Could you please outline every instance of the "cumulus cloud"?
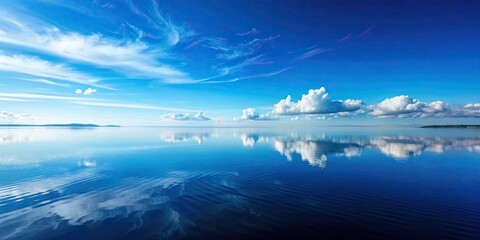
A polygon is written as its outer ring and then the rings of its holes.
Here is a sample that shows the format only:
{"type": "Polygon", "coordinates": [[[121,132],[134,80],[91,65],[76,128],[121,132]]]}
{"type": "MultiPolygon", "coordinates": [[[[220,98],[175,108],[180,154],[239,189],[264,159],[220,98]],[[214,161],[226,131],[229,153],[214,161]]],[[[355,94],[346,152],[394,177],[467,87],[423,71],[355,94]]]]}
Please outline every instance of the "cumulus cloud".
{"type": "Polygon", "coordinates": [[[80,90],[82,89],[78,89],[74,92],[77,94],[91,95],[92,94],[97,92],[97,90],[92,88],[88,88],[84,91],[80,90]]]}
{"type": "Polygon", "coordinates": [[[242,115],[240,118],[240,120],[251,120],[255,121],[262,120],[271,120],[275,119],[271,117],[266,114],[261,114],[257,113],[255,108],[248,108],[243,110],[242,111],[242,115]]]}
{"type": "Polygon", "coordinates": [[[29,114],[16,113],[7,111],[0,111],[0,122],[15,122],[24,120],[28,120],[32,118],[33,117],[29,114]]]}
{"type": "Polygon", "coordinates": [[[210,118],[206,117],[204,112],[198,112],[197,114],[183,113],[175,113],[165,114],[161,116],[161,119],[167,121],[207,121],[211,120],[210,118]]]}
{"type": "Polygon", "coordinates": [[[397,97],[388,98],[378,104],[369,106],[370,114],[379,118],[391,118],[395,117],[400,118],[446,118],[450,117],[455,118],[475,118],[480,117],[480,104],[476,103],[468,104],[464,106],[456,106],[445,103],[441,101],[435,101],[430,103],[422,102],[406,95],[396,96],[397,97]]]}
{"type": "Polygon", "coordinates": [[[96,89],[89,88],[85,90],[83,94],[86,95],[91,95],[91,94],[96,92],[96,89]]]}
{"type": "Polygon", "coordinates": [[[349,99],[345,100],[331,100],[325,88],[322,87],[318,89],[310,89],[307,94],[303,94],[301,99],[296,102],[292,102],[291,96],[289,95],[284,99],[280,100],[276,105],[275,103],[272,113],[280,115],[287,115],[310,114],[325,114],[343,112],[350,112],[359,110],[363,106],[363,102],[359,100],[353,100],[349,99]]]}

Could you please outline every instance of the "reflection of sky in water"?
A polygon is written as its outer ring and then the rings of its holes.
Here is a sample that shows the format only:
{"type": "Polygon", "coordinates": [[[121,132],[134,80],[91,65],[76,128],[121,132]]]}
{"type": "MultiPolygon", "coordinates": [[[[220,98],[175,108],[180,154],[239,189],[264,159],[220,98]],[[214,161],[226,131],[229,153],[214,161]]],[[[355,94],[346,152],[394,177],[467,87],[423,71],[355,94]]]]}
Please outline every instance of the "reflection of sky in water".
{"type": "MultiPolygon", "coordinates": [[[[432,205],[422,205],[414,194],[402,191],[411,181],[404,178],[405,164],[402,168],[391,159],[404,160],[412,158],[415,168],[408,170],[415,180],[409,188],[423,187],[422,197],[444,208],[428,210],[450,215],[453,220],[439,223],[439,227],[447,228],[461,217],[466,219],[461,227],[468,230],[466,236],[479,233],[471,228],[479,218],[480,207],[469,204],[480,197],[478,190],[480,180],[475,172],[480,170],[480,131],[447,130],[403,132],[399,135],[391,131],[358,131],[351,133],[333,131],[294,131],[242,129],[191,129],[133,128],[76,130],[57,128],[0,128],[0,238],[10,239],[23,238],[31,239],[80,237],[86,239],[101,236],[114,239],[125,237],[139,239],[148,238],[175,239],[180,237],[205,238],[210,234],[217,236],[230,236],[227,232],[245,230],[243,237],[254,237],[253,233],[282,225],[280,219],[289,219],[300,213],[324,223],[322,216],[330,211],[333,216],[360,218],[344,194],[354,202],[374,201],[391,197],[396,209],[402,204],[392,192],[402,192],[403,201],[411,200],[416,209],[428,208],[432,205]],[[380,190],[387,187],[365,179],[377,178],[390,184],[395,191],[384,189],[383,196],[377,199],[371,189],[380,190]],[[335,193],[341,186],[348,186],[348,193],[335,193]],[[457,174],[451,175],[449,168],[455,169],[457,174]],[[457,208],[466,204],[465,212],[457,208]],[[442,182],[436,185],[432,178],[442,182]],[[325,168],[321,170],[308,165],[325,168]],[[377,159],[381,159],[382,164],[378,165],[377,159]]],[[[392,212],[414,219],[415,213],[392,212]]],[[[280,236],[289,236],[279,231],[280,236]]],[[[367,207],[373,213],[377,210],[367,207]]]]}

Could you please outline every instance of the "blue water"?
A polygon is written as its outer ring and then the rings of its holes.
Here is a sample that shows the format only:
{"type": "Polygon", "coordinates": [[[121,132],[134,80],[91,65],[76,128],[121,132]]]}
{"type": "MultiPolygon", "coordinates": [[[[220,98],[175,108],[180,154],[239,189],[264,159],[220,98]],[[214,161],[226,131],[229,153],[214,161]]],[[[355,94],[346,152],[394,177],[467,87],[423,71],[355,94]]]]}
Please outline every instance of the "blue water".
{"type": "Polygon", "coordinates": [[[58,128],[0,128],[0,239],[437,239],[480,239],[480,130],[463,129],[437,129],[354,127],[287,130],[283,129],[175,128],[125,128],[80,129],[58,128]]]}

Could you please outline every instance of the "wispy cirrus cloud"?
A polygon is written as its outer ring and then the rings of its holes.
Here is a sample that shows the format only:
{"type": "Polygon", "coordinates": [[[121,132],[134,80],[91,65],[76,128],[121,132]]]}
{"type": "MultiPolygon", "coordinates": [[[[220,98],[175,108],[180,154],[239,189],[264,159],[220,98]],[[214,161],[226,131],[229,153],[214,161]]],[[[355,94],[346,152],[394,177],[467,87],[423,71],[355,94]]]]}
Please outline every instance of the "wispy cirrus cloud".
{"type": "Polygon", "coordinates": [[[311,50],[310,50],[303,53],[298,58],[298,60],[301,60],[309,58],[319,54],[331,51],[333,49],[327,48],[316,48],[311,50]]]}
{"type": "Polygon", "coordinates": [[[157,1],[150,1],[150,4],[147,3],[144,10],[137,6],[137,2],[127,0],[123,3],[134,13],[139,16],[145,19],[151,27],[155,29],[159,33],[146,33],[149,37],[156,38],[161,38],[170,46],[174,46],[182,40],[193,35],[194,31],[186,27],[181,25],[175,24],[169,16],[161,13],[160,8],[157,1]]]}
{"type": "Polygon", "coordinates": [[[217,54],[217,58],[230,61],[236,59],[243,57],[252,55],[256,53],[259,49],[263,47],[266,42],[271,41],[281,36],[279,35],[266,38],[256,38],[250,41],[244,43],[244,42],[232,46],[218,45],[205,45],[205,46],[216,50],[220,50],[221,52],[217,54]]]}
{"type": "MultiPolygon", "coordinates": [[[[22,55],[10,55],[0,54],[0,71],[19,73],[37,77],[53,79],[77,83],[87,85],[108,88],[99,84],[100,79],[94,77],[77,71],[69,67],[62,64],[55,64],[37,57],[22,55]]],[[[29,79],[29,81],[34,81],[52,84],[52,81],[44,79],[29,79]]]]}
{"type": "Polygon", "coordinates": [[[291,67],[287,67],[277,71],[266,73],[265,73],[250,75],[242,77],[238,77],[231,79],[222,80],[214,81],[205,81],[201,83],[205,84],[222,83],[234,82],[247,79],[260,78],[274,76],[282,73],[290,69],[291,69],[291,67]]]}
{"type": "Polygon", "coordinates": [[[52,81],[47,79],[37,78],[16,78],[18,79],[26,81],[41,83],[54,86],[65,87],[70,86],[69,84],[65,83],[60,83],[52,81]]]}
{"type": "Polygon", "coordinates": [[[23,23],[7,15],[0,17],[0,42],[3,43],[33,49],[48,54],[61,57],[110,69],[131,76],[163,80],[170,83],[181,82],[195,82],[186,73],[158,60],[172,57],[167,52],[168,49],[157,48],[153,48],[146,43],[141,41],[135,41],[124,39],[116,39],[111,37],[107,37],[97,33],[86,35],[74,32],[66,32],[50,25],[32,26],[41,23],[23,23]],[[24,40],[29,38],[29,42],[24,40]]]}
{"type": "Polygon", "coordinates": [[[244,36],[251,35],[255,35],[261,33],[255,28],[250,29],[249,31],[241,33],[237,33],[237,35],[242,37],[244,36]]]}
{"type": "Polygon", "coordinates": [[[6,101],[13,101],[9,99],[14,99],[18,101],[30,101],[34,100],[53,101],[78,105],[93,106],[102,107],[125,108],[134,109],[157,110],[166,111],[173,112],[171,111],[194,112],[198,112],[198,110],[186,109],[181,108],[167,107],[135,103],[119,102],[103,99],[95,98],[75,97],[55,95],[32,94],[28,93],[0,93],[0,101],[2,101],[5,97],[6,101]]]}
{"type": "Polygon", "coordinates": [[[80,105],[96,106],[101,107],[125,108],[134,109],[156,110],[167,111],[177,111],[194,112],[198,110],[183,109],[179,108],[167,107],[158,106],[143,104],[128,103],[108,102],[85,101],[84,101],[72,101],[69,103],[80,105]]]}

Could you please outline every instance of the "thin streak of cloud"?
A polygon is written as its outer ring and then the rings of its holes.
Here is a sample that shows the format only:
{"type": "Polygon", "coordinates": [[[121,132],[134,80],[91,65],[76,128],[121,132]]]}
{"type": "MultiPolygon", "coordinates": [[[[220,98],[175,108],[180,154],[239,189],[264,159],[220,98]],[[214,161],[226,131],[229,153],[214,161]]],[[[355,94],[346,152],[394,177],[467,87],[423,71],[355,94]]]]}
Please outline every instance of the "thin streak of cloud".
{"type": "Polygon", "coordinates": [[[351,34],[348,34],[348,35],[338,40],[337,42],[344,42],[350,39],[351,38],[351,34]]]}
{"type": "Polygon", "coordinates": [[[370,27],[358,35],[357,37],[360,37],[365,35],[372,31],[375,25],[376,24],[372,24],[370,27]]]}
{"type": "Polygon", "coordinates": [[[106,102],[101,102],[81,101],[75,101],[69,103],[75,104],[92,106],[107,107],[123,108],[138,109],[154,110],[169,111],[173,111],[192,112],[198,112],[198,110],[185,109],[166,107],[148,105],[140,104],[120,103],[106,102]]]}
{"type": "Polygon", "coordinates": [[[49,85],[64,87],[71,86],[68,84],[66,84],[54,82],[47,79],[33,78],[16,78],[18,79],[26,81],[41,83],[43,83],[49,85]]]}
{"type": "MultiPolygon", "coordinates": [[[[0,71],[12,72],[24,74],[44,78],[56,79],[56,80],[73,82],[76,83],[105,88],[109,88],[98,84],[100,79],[81,73],[66,66],[61,64],[54,64],[50,62],[35,57],[23,55],[6,55],[0,54],[0,71]]],[[[54,83],[47,80],[47,82],[54,83]]],[[[42,82],[46,83],[45,81],[42,82]]]]}
{"type": "Polygon", "coordinates": [[[0,101],[15,101],[20,102],[24,102],[27,100],[15,98],[10,98],[0,97],[0,101]]]}
{"type": "Polygon", "coordinates": [[[269,73],[260,74],[242,77],[238,77],[233,79],[228,80],[210,81],[200,82],[204,84],[223,83],[236,82],[242,80],[256,78],[268,77],[277,75],[282,73],[292,68],[293,67],[288,67],[281,69],[281,70],[269,73]]]}
{"type": "Polygon", "coordinates": [[[250,29],[249,31],[242,33],[237,33],[237,35],[242,37],[244,36],[251,35],[255,35],[261,33],[255,28],[250,29]]]}
{"type": "Polygon", "coordinates": [[[49,95],[34,94],[18,93],[0,93],[0,101],[4,98],[9,99],[17,99],[20,101],[29,101],[25,99],[55,100],[60,101],[66,103],[81,105],[98,106],[105,107],[128,108],[137,109],[158,110],[174,112],[198,112],[198,110],[168,107],[157,106],[141,104],[129,103],[123,103],[106,101],[102,99],[88,98],[88,100],[83,97],[53,96],[49,95]]]}
{"type": "Polygon", "coordinates": [[[317,48],[312,50],[311,50],[304,53],[299,57],[298,56],[298,60],[301,60],[313,57],[314,56],[323,53],[331,51],[333,49],[327,48],[317,48]]]}
{"type": "Polygon", "coordinates": [[[71,101],[84,100],[83,98],[77,97],[60,96],[46,95],[37,94],[21,93],[0,93],[0,97],[14,98],[21,99],[32,99],[51,100],[67,100],[71,101]]]}

